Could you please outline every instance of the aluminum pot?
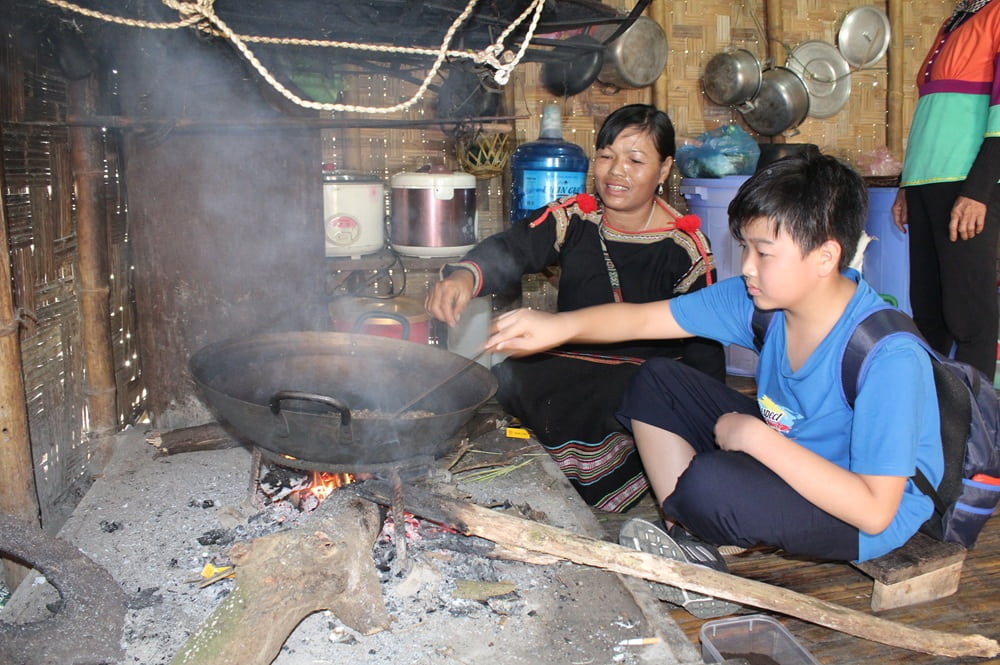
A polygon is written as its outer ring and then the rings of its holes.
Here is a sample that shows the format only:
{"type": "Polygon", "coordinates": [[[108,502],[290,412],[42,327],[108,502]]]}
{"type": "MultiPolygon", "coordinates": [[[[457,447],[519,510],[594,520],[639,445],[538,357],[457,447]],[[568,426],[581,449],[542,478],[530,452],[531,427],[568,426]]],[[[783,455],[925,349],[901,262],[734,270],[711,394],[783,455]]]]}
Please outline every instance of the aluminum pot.
{"type": "Polygon", "coordinates": [[[792,70],[782,67],[773,67],[763,72],[760,90],[752,103],[752,108],[740,110],[747,125],[760,134],[766,136],[776,136],[797,127],[807,116],[809,109],[809,96],[807,88],[801,78],[792,70]]]}
{"type": "Polygon", "coordinates": [[[760,89],[762,81],[762,72],[760,62],[753,53],[745,49],[734,49],[714,55],[707,64],[702,77],[702,87],[707,97],[716,104],[726,106],[736,106],[745,105],[756,97],[760,89]]]}
{"type": "Polygon", "coordinates": [[[202,348],[189,359],[190,372],[208,403],[224,423],[243,439],[277,454],[312,463],[349,466],[385,464],[426,456],[440,457],[454,449],[453,436],[496,391],[496,380],[487,368],[464,357],[436,348],[377,336],[319,332],[288,332],[225,340],[202,348]],[[397,415],[396,411],[426,392],[411,410],[397,415]]]}
{"type": "MultiPolygon", "coordinates": [[[[639,16],[624,32],[605,45],[603,64],[597,76],[598,81],[621,88],[639,88],[651,85],[663,72],[666,64],[668,51],[667,39],[662,27],[654,20],[645,16],[639,16]]],[[[592,28],[591,35],[604,42],[617,31],[619,24],[604,24],[592,28]]]]}

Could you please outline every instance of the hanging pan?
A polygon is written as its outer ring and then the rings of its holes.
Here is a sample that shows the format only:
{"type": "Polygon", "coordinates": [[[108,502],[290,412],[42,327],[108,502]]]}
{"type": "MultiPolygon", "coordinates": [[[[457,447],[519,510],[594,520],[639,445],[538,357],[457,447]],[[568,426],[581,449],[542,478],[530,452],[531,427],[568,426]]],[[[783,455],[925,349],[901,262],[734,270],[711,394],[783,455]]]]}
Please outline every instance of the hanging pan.
{"type": "Polygon", "coordinates": [[[792,50],[785,67],[798,74],[806,86],[809,97],[809,116],[817,118],[827,118],[833,116],[844,107],[851,93],[851,81],[849,64],[832,44],[817,40],[804,42],[792,50]]]}
{"type": "Polygon", "coordinates": [[[724,106],[736,106],[745,105],[753,99],[759,92],[762,80],[762,74],[760,62],[754,54],[744,49],[733,49],[714,55],[708,62],[702,77],[702,86],[707,97],[716,104],[724,106]]]}
{"type": "Polygon", "coordinates": [[[879,61],[886,53],[890,40],[890,22],[884,11],[875,6],[863,6],[851,10],[845,17],[838,31],[837,44],[840,53],[849,64],[857,68],[870,67],[879,61]]]}
{"type": "Polygon", "coordinates": [[[763,72],[760,91],[753,101],[752,108],[745,110],[741,109],[745,122],[754,130],[763,136],[775,136],[795,128],[805,119],[809,111],[809,96],[805,85],[800,77],[793,71],[784,67],[773,67],[763,72]]]}

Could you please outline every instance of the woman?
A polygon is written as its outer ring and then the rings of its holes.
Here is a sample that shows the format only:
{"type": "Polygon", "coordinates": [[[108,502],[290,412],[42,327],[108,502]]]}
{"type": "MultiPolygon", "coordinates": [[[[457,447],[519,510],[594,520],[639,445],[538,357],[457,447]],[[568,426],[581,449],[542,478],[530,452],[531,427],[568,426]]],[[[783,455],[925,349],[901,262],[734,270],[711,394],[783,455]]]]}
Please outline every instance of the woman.
{"type": "MultiPolygon", "coordinates": [[[[607,117],[597,135],[594,168],[596,198],[588,194],[564,197],[476,245],[461,261],[442,267],[442,280],[430,289],[424,306],[430,314],[453,327],[472,297],[492,293],[509,293],[520,285],[521,276],[559,265],[558,310],[565,311],[616,301],[643,303],[668,298],[704,287],[714,279],[709,245],[696,216],[682,216],[658,196],[672,167],[675,148],[673,126],[667,114],[647,104],[625,105],[607,117]]],[[[653,356],[676,358],[724,382],[725,362],[721,345],[698,337],[682,341],[657,341],[597,346],[566,346],[526,358],[509,358],[493,368],[499,382],[497,398],[501,405],[533,431],[587,503],[605,511],[622,512],[636,503],[649,488],[633,440],[614,416],[621,396],[639,364],[653,356]]]]}
{"type": "Polygon", "coordinates": [[[894,222],[903,233],[909,231],[910,295],[914,319],[925,338],[938,352],[948,355],[954,345],[954,357],[976,367],[992,380],[995,374],[998,318],[996,249],[1000,228],[1000,82],[997,65],[1000,60],[1000,2],[996,0],[961,0],[940,29],[920,69],[917,80],[919,96],[911,126],[899,190],[893,209],[894,222]]]}

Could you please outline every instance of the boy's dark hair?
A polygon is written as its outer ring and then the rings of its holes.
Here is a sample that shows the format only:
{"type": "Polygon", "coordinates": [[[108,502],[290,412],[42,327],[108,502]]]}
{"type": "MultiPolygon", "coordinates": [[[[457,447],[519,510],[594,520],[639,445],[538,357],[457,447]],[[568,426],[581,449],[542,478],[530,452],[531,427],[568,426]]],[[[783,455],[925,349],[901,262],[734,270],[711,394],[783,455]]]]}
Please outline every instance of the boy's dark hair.
{"type": "Polygon", "coordinates": [[[868,203],[867,188],[861,176],[850,166],[834,157],[817,153],[790,156],[773,162],[755,174],[741,186],[728,208],[730,231],[737,240],[742,242],[744,228],[755,219],[763,217],[773,221],[776,232],[783,227],[805,255],[831,238],[839,243],[842,249],[839,265],[841,271],[847,268],[854,256],[866,222],[868,203]]]}
{"type": "Polygon", "coordinates": [[[649,133],[653,140],[659,154],[661,162],[668,157],[673,157],[676,151],[675,138],[675,130],[667,113],[659,110],[654,106],[645,104],[631,104],[622,107],[610,114],[604,121],[596,137],[595,148],[599,150],[612,144],[621,132],[627,128],[636,127],[649,133]]]}

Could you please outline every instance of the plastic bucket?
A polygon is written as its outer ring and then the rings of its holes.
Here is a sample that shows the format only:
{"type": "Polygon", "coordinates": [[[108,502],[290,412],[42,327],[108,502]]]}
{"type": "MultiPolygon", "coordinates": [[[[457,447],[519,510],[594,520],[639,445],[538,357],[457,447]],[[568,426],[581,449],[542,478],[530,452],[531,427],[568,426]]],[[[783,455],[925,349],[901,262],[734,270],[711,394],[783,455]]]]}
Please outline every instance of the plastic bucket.
{"type": "Polygon", "coordinates": [[[885,187],[872,187],[868,189],[869,195],[869,209],[865,230],[873,238],[865,250],[862,271],[865,280],[888,301],[908,314],[912,314],[909,292],[909,269],[908,236],[902,233],[893,222],[891,209],[896,197],[897,188],[885,187]]]}
{"type": "MultiPolygon", "coordinates": [[[[718,279],[724,279],[741,274],[742,249],[729,232],[728,215],[728,206],[741,186],[748,180],[750,176],[726,176],[719,178],[683,178],[679,191],[685,196],[691,212],[701,219],[703,232],[708,236],[715,259],[718,279]]],[[[739,376],[754,376],[757,363],[757,355],[755,351],[736,345],[728,345],[725,350],[727,373],[739,376]]]]}

